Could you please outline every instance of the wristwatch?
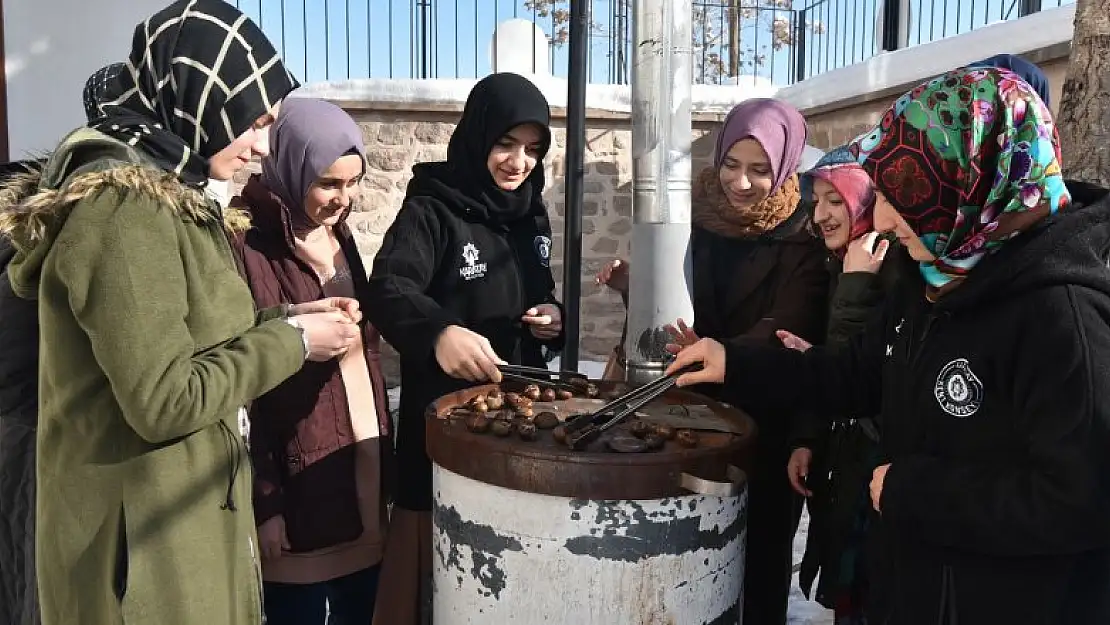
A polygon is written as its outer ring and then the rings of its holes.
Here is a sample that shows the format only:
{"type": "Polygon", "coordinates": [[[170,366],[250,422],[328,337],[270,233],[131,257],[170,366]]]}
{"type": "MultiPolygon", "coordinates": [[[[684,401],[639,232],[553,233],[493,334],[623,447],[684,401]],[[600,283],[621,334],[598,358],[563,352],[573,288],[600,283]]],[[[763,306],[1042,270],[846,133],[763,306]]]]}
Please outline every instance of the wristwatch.
{"type": "Polygon", "coordinates": [[[298,331],[302,342],[304,359],[307,360],[309,353],[309,344],[306,331],[302,323],[295,317],[285,317],[283,321],[298,331]]]}

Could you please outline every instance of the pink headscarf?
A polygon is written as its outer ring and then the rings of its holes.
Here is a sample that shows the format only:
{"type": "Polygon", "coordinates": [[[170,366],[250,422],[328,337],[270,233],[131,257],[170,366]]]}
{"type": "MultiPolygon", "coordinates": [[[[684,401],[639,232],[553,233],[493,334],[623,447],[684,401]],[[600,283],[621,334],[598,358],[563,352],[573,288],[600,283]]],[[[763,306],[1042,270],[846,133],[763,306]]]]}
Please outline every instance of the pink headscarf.
{"type": "MultiPolygon", "coordinates": [[[[818,166],[806,173],[807,177],[819,179],[828,182],[843,199],[848,210],[850,225],[849,241],[853,241],[873,230],[873,213],[876,197],[873,185],[866,171],[858,163],[850,162],[818,166]]],[[[843,255],[844,250],[834,250],[839,255],[843,255]]]]}
{"type": "Polygon", "coordinates": [[[717,139],[714,161],[715,168],[720,168],[727,153],[735,143],[747,138],[755,139],[768,155],[774,183],[770,193],[777,191],[788,178],[796,173],[807,139],[808,129],[804,118],[795,108],[781,101],[767,98],[756,98],[744,101],[733,108],[726,117],[717,139]]]}

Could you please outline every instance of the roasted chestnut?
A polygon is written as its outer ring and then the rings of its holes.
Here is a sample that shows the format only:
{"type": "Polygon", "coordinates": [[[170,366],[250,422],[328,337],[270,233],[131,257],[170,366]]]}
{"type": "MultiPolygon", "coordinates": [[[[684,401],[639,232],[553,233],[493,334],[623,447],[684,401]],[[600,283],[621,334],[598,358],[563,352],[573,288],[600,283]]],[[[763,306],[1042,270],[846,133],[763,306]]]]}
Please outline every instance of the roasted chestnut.
{"type": "Polygon", "coordinates": [[[504,404],[511,408],[516,408],[524,398],[520,394],[513,392],[504,393],[504,404]]]}
{"type": "Polygon", "coordinates": [[[532,406],[528,405],[520,408],[515,412],[518,417],[523,417],[529,419],[533,418],[534,412],[532,406]]]}
{"type": "Polygon", "coordinates": [[[665,444],[666,440],[655,433],[650,433],[642,439],[648,449],[653,450],[662,448],[665,444]]]}
{"type": "Polygon", "coordinates": [[[675,428],[666,424],[656,424],[653,428],[653,432],[665,440],[672,440],[675,436],[675,428]]]}
{"type": "Polygon", "coordinates": [[[519,422],[516,427],[519,438],[526,441],[532,441],[536,439],[537,435],[537,428],[535,424],[527,421],[519,422]]]}
{"type": "Polygon", "coordinates": [[[675,434],[675,440],[684,447],[691,448],[696,447],[699,442],[698,434],[692,430],[686,429],[679,429],[675,434]]]}
{"type": "Polygon", "coordinates": [[[596,398],[600,393],[599,387],[595,384],[589,383],[585,386],[585,390],[587,397],[592,398],[596,398]]]}
{"type": "Polygon", "coordinates": [[[555,441],[561,444],[565,444],[567,439],[567,428],[563,425],[559,425],[552,430],[552,436],[555,441]]]}
{"type": "Polygon", "coordinates": [[[490,410],[500,410],[504,405],[504,395],[498,388],[488,393],[485,401],[490,410]]]}
{"type": "Polygon", "coordinates": [[[561,400],[567,400],[573,398],[573,394],[571,391],[562,389],[555,391],[556,399],[561,400]]]}
{"type": "Polygon", "coordinates": [[[561,423],[558,417],[554,412],[546,411],[537,414],[533,421],[537,428],[543,430],[553,429],[561,423]]]}
{"type": "Polygon", "coordinates": [[[465,419],[467,429],[474,433],[482,433],[486,432],[490,424],[490,419],[482,414],[473,414],[465,419]]]}
{"type": "Polygon", "coordinates": [[[485,401],[478,402],[474,402],[470,404],[470,409],[474,412],[480,414],[485,414],[489,411],[489,407],[485,401]]]}
{"type": "Polygon", "coordinates": [[[632,422],[629,429],[631,434],[639,438],[643,438],[652,433],[653,429],[652,425],[646,422],[639,420],[632,422]]]}
{"type": "Polygon", "coordinates": [[[540,399],[541,394],[541,390],[537,384],[527,384],[522,391],[522,395],[527,398],[534,401],[540,399]]]}
{"type": "Polygon", "coordinates": [[[513,429],[513,423],[506,420],[498,419],[491,422],[490,427],[490,432],[495,435],[501,437],[505,437],[511,434],[513,429]]]}
{"type": "Polygon", "coordinates": [[[615,434],[604,441],[607,447],[613,451],[620,453],[638,453],[648,450],[648,445],[646,441],[636,437],[627,435],[615,434]]]}
{"type": "Polygon", "coordinates": [[[551,402],[556,400],[556,391],[550,388],[546,388],[541,391],[540,396],[540,400],[546,402],[551,402]]]}

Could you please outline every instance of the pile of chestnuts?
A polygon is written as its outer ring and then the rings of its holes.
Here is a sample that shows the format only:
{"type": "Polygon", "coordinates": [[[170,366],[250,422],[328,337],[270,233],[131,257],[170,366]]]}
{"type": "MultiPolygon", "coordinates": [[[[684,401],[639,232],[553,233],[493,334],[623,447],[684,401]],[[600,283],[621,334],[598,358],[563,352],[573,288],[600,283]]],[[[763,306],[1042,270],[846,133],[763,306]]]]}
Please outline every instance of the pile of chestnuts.
{"type": "MultiPolygon", "coordinates": [[[[534,412],[535,401],[551,402],[573,398],[574,393],[565,389],[542,388],[537,384],[529,384],[520,392],[505,392],[498,388],[476,396],[462,408],[468,412],[465,422],[467,429],[474,433],[483,434],[487,432],[499,437],[507,437],[514,434],[522,440],[531,441],[537,438],[539,430],[550,430],[560,426],[561,422],[557,414],[549,411],[534,412]]],[[[583,394],[597,396],[597,387],[593,383],[581,385],[583,394]]]]}

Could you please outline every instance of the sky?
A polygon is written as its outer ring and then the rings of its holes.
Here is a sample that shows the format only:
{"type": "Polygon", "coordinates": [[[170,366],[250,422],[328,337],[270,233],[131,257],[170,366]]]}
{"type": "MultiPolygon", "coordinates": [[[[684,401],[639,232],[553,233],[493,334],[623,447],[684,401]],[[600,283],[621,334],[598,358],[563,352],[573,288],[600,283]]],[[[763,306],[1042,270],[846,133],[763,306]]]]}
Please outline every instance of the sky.
{"type": "MultiPolygon", "coordinates": [[[[519,0],[230,0],[260,24],[302,83],[357,78],[481,77],[490,72],[490,44],[495,24],[516,17],[530,20],[551,35],[552,18],[536,16],[519,0]],[[420,40],[431,41],[429,54],[424,55],[420,40]]],[[[874,32],[881,0],[794,0],[794,9],[806,9],[811,28],[805,39],[804,70],[810,75],[863,60],[875,54],[874,32]]],[[[1016,19],[1018,0],[917,0],[911,2],[910,45],[932,41],[1004,19],[1016,19]]],[[[759,67],[745,66],[742,75],[757,73],[777,84],[789,84],[797,66],[791,46],[771,49],[771,21],[775,16],[790,23],[796,12],[761,10],[756,17],[745,20],[741,33],[744,49],[756,49],[765,57],[759,67]]],[[[626,82],[630,65],[623,75],[615,68],[610,33],[620,30],[619,6],[631,3],[627,0],[593,0],[593,21],[597,26],[590,39],[590,83],[626,82]]],[[[719,0],[693,0],[695,7],[708,6],[708,17],[694,23],[695,30],[706,27],[719,31],[724,24],[719,0]]],[[[568,72],[566,45],[553,48],[549,71],[564,78],[568,72]]],[[[712,83],[713,73],[701,70],[703,53],[723,53],[719,47],[695,51],[695,81],[712,83]]],[[[1046,10],[1075,0],[1042,0],[1046,10]]],[[[747,7],[771,0],[742,0],[747,7]]],[[[557,9],[568,9],[568,2],[556,1],[557,9]]]]}

